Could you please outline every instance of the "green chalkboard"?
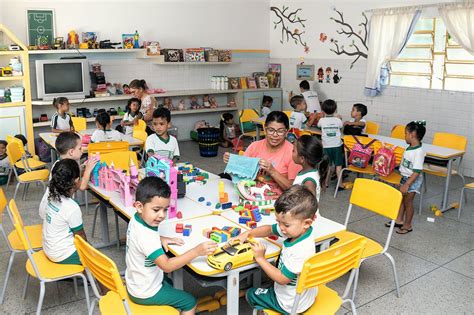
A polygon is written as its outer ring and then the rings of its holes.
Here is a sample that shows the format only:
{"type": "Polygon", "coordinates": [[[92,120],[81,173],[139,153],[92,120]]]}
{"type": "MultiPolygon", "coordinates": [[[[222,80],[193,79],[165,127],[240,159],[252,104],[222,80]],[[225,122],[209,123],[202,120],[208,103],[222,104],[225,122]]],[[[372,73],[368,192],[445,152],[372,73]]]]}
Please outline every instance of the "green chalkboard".
{"type": "Polygon", "coordinates": [[[28,28],[27,32],[28,42],[29,45],[39,45],[52,44],[54,41],[55,32],[54,31],[54,10],[50,9],[28,9],[27,12],[27,18],[28,28]]]}

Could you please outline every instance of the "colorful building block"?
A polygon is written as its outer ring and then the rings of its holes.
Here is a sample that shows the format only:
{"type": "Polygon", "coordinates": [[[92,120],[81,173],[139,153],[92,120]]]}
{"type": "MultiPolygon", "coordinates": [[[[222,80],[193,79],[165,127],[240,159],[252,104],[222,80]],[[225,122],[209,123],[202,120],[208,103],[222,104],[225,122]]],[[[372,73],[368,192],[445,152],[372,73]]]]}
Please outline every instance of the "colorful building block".
{"type": "Polygon", "coordinates": [[[228,209],[232,207],[232,203],[230,202],[226,202],[228,203],[222,203],[221,205],[223,210],[224,209],[228,209]]]}
{"type": "Polygon", "coordinates": [[[202,235],[207,238],[209,238],[210,234],[211,232],[212,234],[212,230],[209,228],[204,228],[202,231],[202,235]]]}
{"type": "Polygon", "coordinates": [[[175,232],[178,233],[182,233],[183,231],[183,224],[179,223],[177,224],[176,224],[175,228],[175,232]]]}
{"type": "Polygon", "coordinates": [[[257,223],[254,221],[247,221],[246,224],[248,227],[252,229],[257,227],[257,223]]]}
{"type": "Polygon", "coordinates": [[[269,216],[271,214],[271,210],[268,208],[263,208],[265,209],[261,209],[260,212],[261,215],[269,216]]]}
{"type": "Polygon", "coordinates": [[[198,200],[200,202],[202,202],[206,199],[203,197],[199,197],[198,200]]]}
{"type": "Polygon", "coordinates": [[[220,234],[216,232],[212,232],[214,233],[211,233],[210,239],[218,243],[222,242],[222,238],[220,234]]]}
{"type": "Polygon", "coordinates": [[[251,221],[251,218],[249,217],[239,217],[239,223],[241,224],[245,224],[249,221],[251,221]]]}

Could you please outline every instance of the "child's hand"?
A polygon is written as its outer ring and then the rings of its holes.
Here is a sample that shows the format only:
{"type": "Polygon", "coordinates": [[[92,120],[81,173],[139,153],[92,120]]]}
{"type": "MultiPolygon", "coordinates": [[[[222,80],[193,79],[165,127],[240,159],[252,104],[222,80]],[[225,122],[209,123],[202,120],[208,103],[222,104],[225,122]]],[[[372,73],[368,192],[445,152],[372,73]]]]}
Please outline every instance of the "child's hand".
{"type": "Polygon", "coordinates": [[[184,240],[180,238],[173,238],[165,237],[161,237],[161,240],[162,246],[167,253],[169,249],[168,245],[176,245],[180,246],[184,245],[184,240]]]}
{"type": "Polygon", "coordinates": [[[259,162],[260,169],[264,171],[268,174],[270,175],[273,172],[274,168],[272,162],[268,160],[261,159],[259,162]]]}
{"type": "Polygon", "coordinates": [[[406,182],[405,184],[404,184],[400,187],[400,191],[403,195],[407,194],[409,186],[406,182]]]}
{"type": "Polygon", "coordinates": [[[83,165],[85,166],[85,169],[84,173],[90,174],[93,169],[98,162],[100,161],[94,157],[90,157],[83,165]]]}
{"type": "Polygon", "coordinates": [[[228,243],[231,244],[235,241],[240,241],[238,242],[243,243],[248,239],[249,233],[250,232],[244,232],[239,235],[228,240],[228,243]]]}
{"type": "Polygon", "coordinates": [[[227,164],[229,160],[230,156],[230,153],[229,152],[225,152],[223,156],[223,160],[225,164],[226,163],[227,164]]]}
{"type": "Polygon", "coordinates": [[[253,252],[255,259],[256,260],[260,258],[265,258],[265,256],[266,246],[263,244],[259,242],[255,242],[251,243],[251,248],[253,252]]]}
{"type": "Polygon", "coordinates": [[[208,241],[200,244],[194,248],[195,251],[198,256],[207,256],[213,254],[214,252],[217,248],[217,243],[216,243],[213,241],[208,241]]]}

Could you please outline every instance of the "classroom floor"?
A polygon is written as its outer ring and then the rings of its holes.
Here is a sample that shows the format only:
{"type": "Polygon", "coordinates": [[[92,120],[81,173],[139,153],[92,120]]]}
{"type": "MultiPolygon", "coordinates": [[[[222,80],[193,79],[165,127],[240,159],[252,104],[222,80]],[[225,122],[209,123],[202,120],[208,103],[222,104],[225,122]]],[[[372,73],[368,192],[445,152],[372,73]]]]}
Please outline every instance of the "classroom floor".
{"type": "MultiPolygon", "coordinates": [[[[401,289],[401,298],[396,297],[392,273],[388,260],[383,256],[365,262],[361,268],[356,302],[359,314],[401,313],[405,314],[422,313],[445,313],[456,314],[474,312],[472,298],[474,290],[474,194],[467,192],[468,201],[464,208],[460,221],[457,221],[457,210],[448,211],[441,217],[436,217],[434,223],[427,221],[427,217],[434,217],[428,206],[434,203],[438,204],[441,202],[444,179],[428,175],[428,191],[425,195],[422,215],[414,214],[413,232],[406,235],[399,235],[394,233],[389,251],[396,261],[401,289]]],[[[0,305],[0,314],[23,314],[35,313],[39,291],[39,284],[35,279],[31,279],[26,300],[21,299],[25,274],[26,255],[16,255],[5,297],[4,305],[0,305]]],[[[83,288],[79,286],[79,296],[74,295],[72,283],[68,282],[47,285],[42,314],[87,314],[83,288]]],[[[355,208],[352,213],[349,230],[361,233],[383,243],[388,231],[384,226],[386,220],[365,210],[355,208]]],[[[322,194],[320,210],[325,217],[343,223],[345,218],[350,191],[340,192],[335,200],[332,195],[335,183],[333,181],[327,192],[322,194]]],[[[203,169],[215,173],[223,172],[224,166],[220,153],[216,158],[200,158],[196,142],[180,142],[182,161],[188,161],[203,169]]],[[[17,199],[19,208],[26,224],[41,224],[37,211],[42,194],[41,186],[31,186],[25,202],[21,200],[21,193],[17,199]]],[[[185,286],[194,296],[199,297],[218,292],[219,288],[201,288],[189,275],[185,275],[185,286]]],[[[91,237],[93,214],[93,206],[88,213],[83,209],[85,230],[90,241],[95,244],[99,243],[100,230],[96,231],[95,238],[91,237]]],[[[119,251],[114,247],[102,250],[116,262],[119,269],[125,269],[125,249],[123,245],[119,251]]],[[[3,239],[0,242],[0,254],[1,286],[9,257],[9,251],[3,239]]],[[[458,176],[451,181],[450,202],[459,200],[461,181],[458,176]]],[[[342,292],[346,282],[346,277],[330,284],[330,287],[342,292]]],[[[251,314],[251,310],[243,297],[240,301],[240,314],[251,314]]],[[[111,210],[109,215],[110,237],[114,239],[115,227],[111,210]]],[[[120,219],[120,235],[124,237],[127,225],[120,219]]],[[[223,307],[209,314],[225,314],[227,310],[223,307]]],[[[14,188],[10,185],[7,192],[7,197],[12,198],[14,188]]],[[[5,215],[6,229],[10,231],[10,222],[5,215]]],[[[343,308],[338,313],[348,313],[347,309],[343,308]]],[[[415,198],[415,208],[418,209],[418,198],[415,198]]],[[[472,182],[472,178],[465,179],[472,182]]],[[[95,313],[99,313],[97,307],[95,313]]]]}

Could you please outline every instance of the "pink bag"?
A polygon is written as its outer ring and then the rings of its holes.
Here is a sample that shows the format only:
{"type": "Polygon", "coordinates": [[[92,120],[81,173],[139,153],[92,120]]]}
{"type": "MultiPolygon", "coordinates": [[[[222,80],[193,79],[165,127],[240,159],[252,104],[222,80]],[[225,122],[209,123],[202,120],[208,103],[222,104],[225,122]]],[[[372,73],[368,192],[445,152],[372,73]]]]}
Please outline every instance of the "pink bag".
{"type": "Polygon", "coordinates": [[[372,155],[373,150],[372,150],[371,146],[376,140],[374,139],[367,144],[365,145],[361,144],[357,137],[353,135],[353,137],[356,141],[357,142],[350,151],[349,160],[348,158],[348,163],[356,167],[361,168],[365,168],[367,167],[372,155]]]}
{"type": "Polygon", "coordinates": [[[384,177],[390,175],[393,171],[395,167],[396,161],[394,152],[396,148],[396,146],[389,147],[383,144],[383,147],[379,149],[377,153],[374,157],[373,168],[375,172],[379,175],[384,177]]]}

